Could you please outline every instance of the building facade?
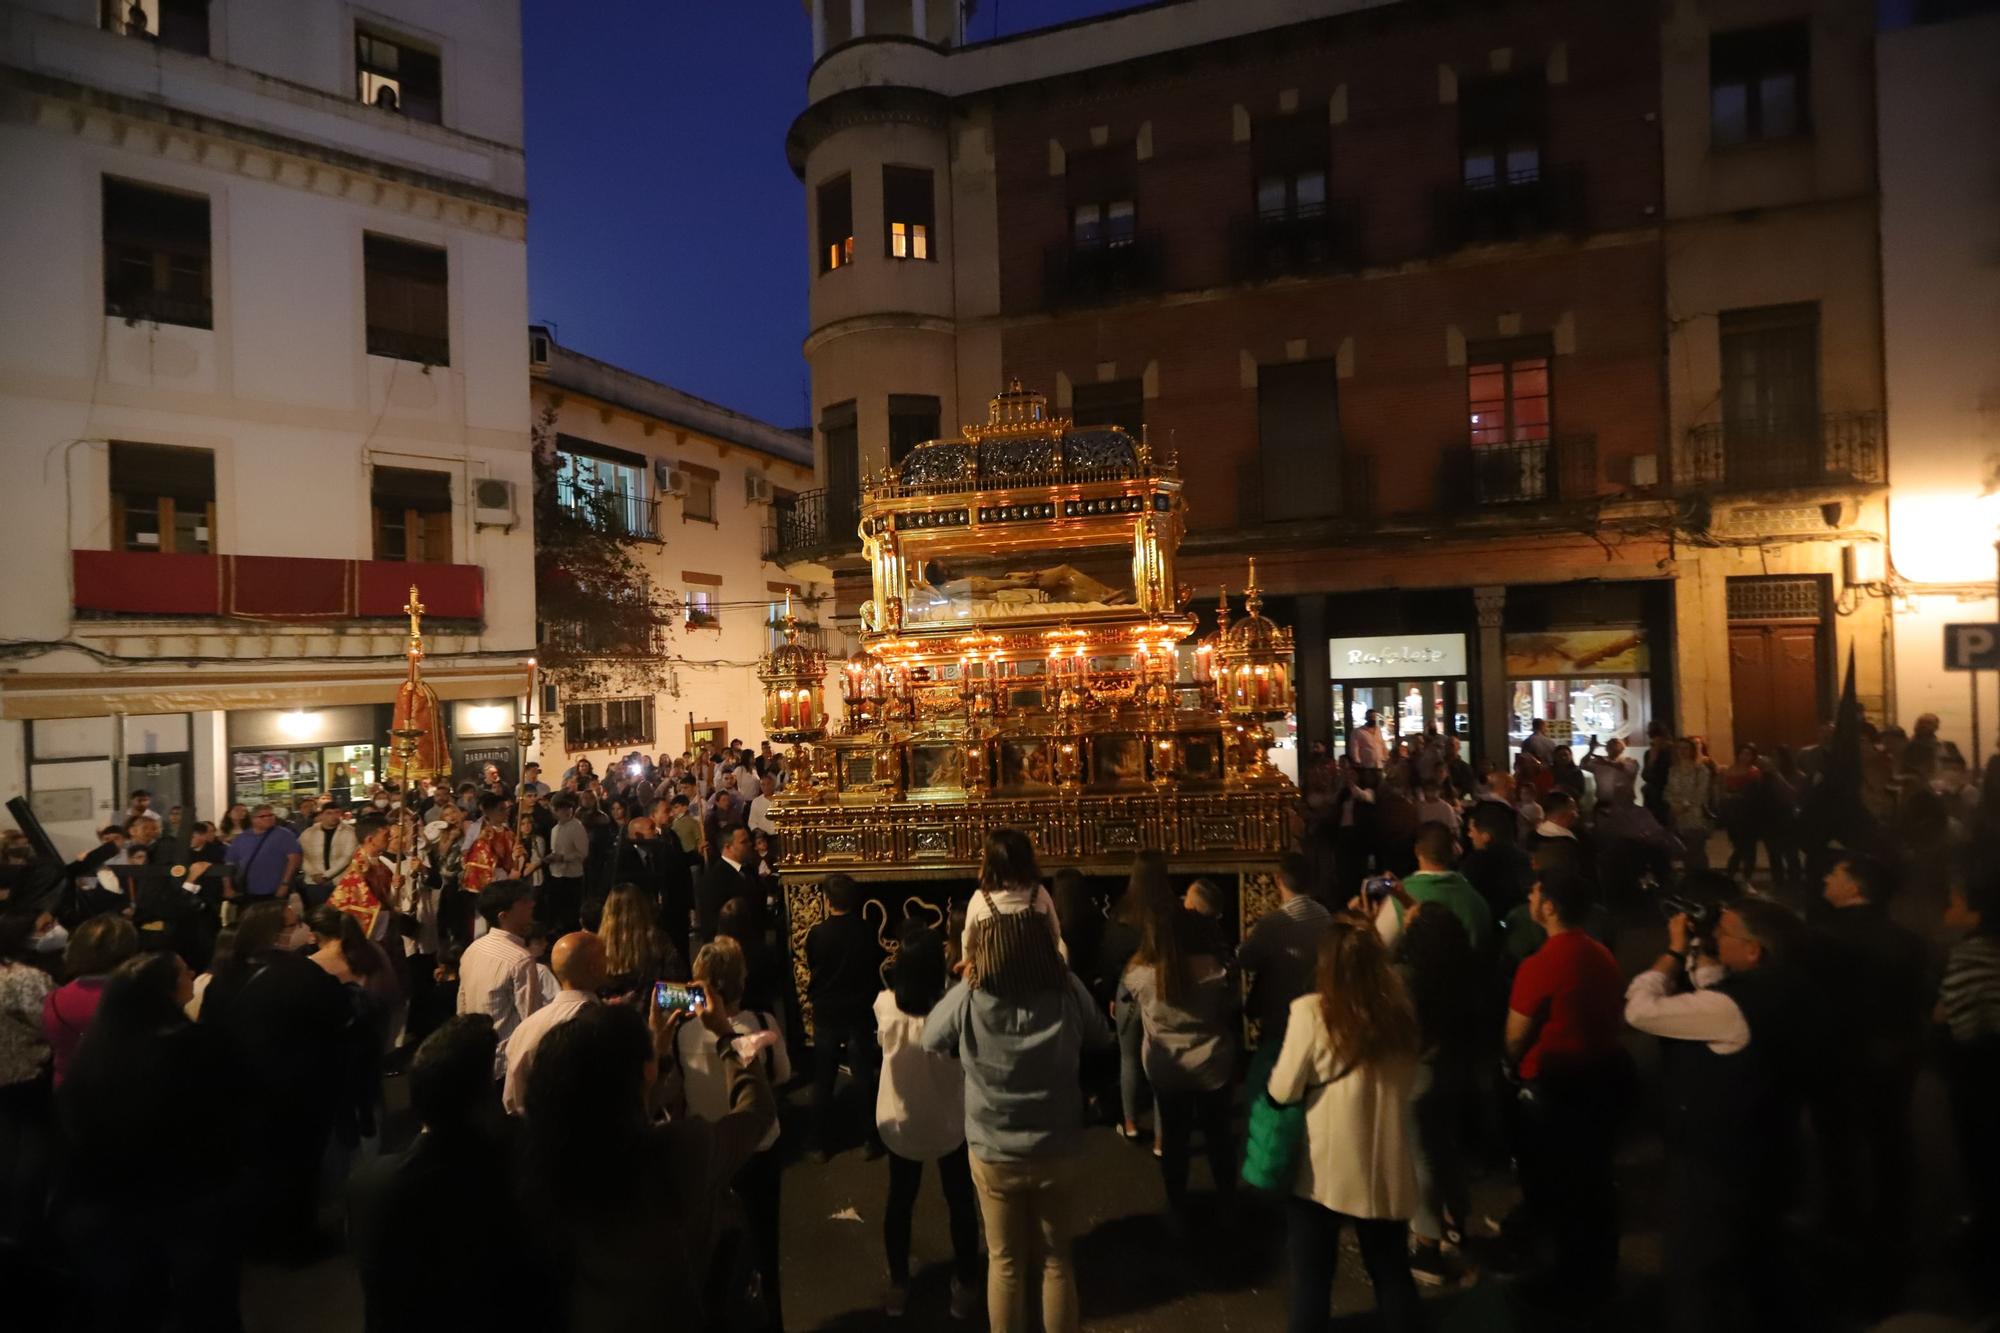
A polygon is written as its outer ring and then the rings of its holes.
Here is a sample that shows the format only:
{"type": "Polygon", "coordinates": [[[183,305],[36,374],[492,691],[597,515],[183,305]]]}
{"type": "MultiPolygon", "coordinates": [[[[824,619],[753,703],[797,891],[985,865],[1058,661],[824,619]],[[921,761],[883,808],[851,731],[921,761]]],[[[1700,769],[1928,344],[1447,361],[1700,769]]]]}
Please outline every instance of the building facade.
{"type": "MultiPolygon", "coordinates": [[[[675,756],[703,742],[762,741],[764,696],[753,669],[778,638],[788,600],[806,641],[820,638],[816,609],[828,590],[770,563],[774,509],[812,486],[812,444],[802,437],[562,347],[545,327],[530,329],[535,414],[543,444],[556,453],[559,500],[591,491],[610,498],[623,536],[649,581],[651,595],[678,608],[670,633],[642,653],[605,654],[609,684],[570,696],[545,690],[538,704],[548,710],[539,745],[544,769],[560,774],[586,754],[598,765],[631,751],[675,756]]],[[[566,633],[561,606],[540,608],[546,640],[566,633]]]]}
{"type": "Polygon", "coordinates": [[[1926,711],[1939,714],[1944,734],[1964,746],[2000,740],[2000,674],[1943,670],[1942,639],[1948,623],[1997,623],[1995,538],[2000,535],[2000,266],[2000,197],[1993,188],[1989,138],[1970,127],[1991,126],[2000,98],[2000,6],[1915,4],[1919,21],[1936,11],[1964,17],[1914,22],[1881,35],[1877,52],[1887,406],[1895,489],[1890,501],[1890,554],[1897,590],[1893,643],[1898,715],[1906,723],[1926,711]]]}
{"type": "Polygon", "coordinates": [[[1801,744],[1829,706],[1842,653],[1857,646],[1863,692],[1880,704],[1885,676],[1883,600],[1861,593],[1882,546],[1881,396],[1872,235],[1874,203],[1866,7],[1850,3],[1458,6],[1330,0],[1188,0],[970,46],[916,36],[905,6],[854,5],[840,30],[815,7],[818,59],[787,146],[806,189],[812,259],[810,336],[819,488],[801,499],[786,554],[836,578],[843,608],[853,605],[852,510],[860,482],[929,434],[950,433],[1013,376],[1082,423],[1121,423],[1178,454],[1192,504],[1183,564],[1204,611],[1254,556],[1276,612],[1298,631],[1301,733],[1339,745],[1370,708],[1401,727],[1438,726],[1498,759],[1541,717],[1560,735],[1639,738],[1652,717],[1727,748],[1735,736],[1801,744]],[[1808,35],[1789,125],[1777,105],[1746,132],[1737,96],[1793,37],[1733,39],[1774,25],[1808,35]],[[1813,333],[1808,346],[1758,329],[1774,309],[1813,333]],[[1763,346],[1808,359],[1809,370],[1759,360],[1763,346]]]}
{"type": "Polygon", "coordinates": [[[8,660],[0,671],[0,787],[30,793],[41,820],[65,851],[80,852],[136,786],[212,820],[233,801],[289,803],[305,792],[351,793],[381,773],[414,583],[427,610],[428,677],[446,703],[457,765],[514,758],[514,722],[535,640],[529,512],[530,438],[520,31],[516,6],[459,0],[380,0],[364,12],[327,0],[285,4],[25,0],[0,11],[0,222],[9,276],[0,286],[0,424],[10,483],[0,495],[10,578],[1,599],[8,660]]]}

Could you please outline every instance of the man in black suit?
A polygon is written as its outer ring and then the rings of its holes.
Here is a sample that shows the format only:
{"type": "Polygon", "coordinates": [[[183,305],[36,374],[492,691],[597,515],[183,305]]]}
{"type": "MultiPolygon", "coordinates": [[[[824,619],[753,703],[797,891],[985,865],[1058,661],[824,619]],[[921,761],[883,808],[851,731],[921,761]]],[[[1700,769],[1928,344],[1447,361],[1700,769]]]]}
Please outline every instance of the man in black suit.
{"type": "Polygon", "coordinates": [[[704,939],[713,938],[717,931],[720,912],[724,903],[735,897],[758,898],[748,867],[751,863],[752,839],[747,827],[735,824],[723,834],[718,858],[707,867],[700,889],[698,905],[700,926],[704,939]]]}

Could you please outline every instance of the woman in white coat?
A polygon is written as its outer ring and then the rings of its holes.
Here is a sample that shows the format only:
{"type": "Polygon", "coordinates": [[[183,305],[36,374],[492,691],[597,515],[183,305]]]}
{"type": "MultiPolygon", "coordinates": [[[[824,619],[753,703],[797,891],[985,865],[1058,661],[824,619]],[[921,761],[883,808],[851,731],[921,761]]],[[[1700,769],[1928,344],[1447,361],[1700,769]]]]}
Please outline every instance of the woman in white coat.
{"type": "Polygon", "coordinates": [[[1292,1274],[1288,1333],[1325,1333],[1343,1223],[1353,1224],[1385,1329],[1396,1331],[1420,1328],[1421,1311],[1407,1250],[1408,1223],[1420,1201],[1412,1151],[1410,1101],[1420,1066],[1420,1034],[1412,1003],[1375,929],[1358,915],[1335,915],[1319,949],[1316,989],[1292,1002],[1283,1046],[1268,1081],[1268,1094],[1280,1104],[1306,1103],[1305,1126],[1292,1198],[1287,1200],[1289,1262],[1292,1274]]]}

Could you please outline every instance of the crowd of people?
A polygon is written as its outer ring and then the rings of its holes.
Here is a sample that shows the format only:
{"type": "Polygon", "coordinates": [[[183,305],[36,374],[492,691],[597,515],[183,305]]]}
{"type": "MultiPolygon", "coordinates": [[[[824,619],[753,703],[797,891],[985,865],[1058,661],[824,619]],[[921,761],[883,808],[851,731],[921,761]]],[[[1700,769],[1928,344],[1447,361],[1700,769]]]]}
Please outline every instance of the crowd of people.
{"type": "Polygon", "coordinates": [[[1290,1330],[1328,1328],[1343,1232],[1352,1231],[1383,1327],[1423,1327],[1421,1291],[1507,1276],[1522,1309],[1589,1321],[1610,1307],[1621,1279],[1621,1146],[1639,1126],[1661,1140],[1664,1320],[1674,1330],[1804,1328],[1896,1308],[1912,1254],[1912,1098],[1927,1066],[1948,1089],[1964,1196],[1967,1278],[1980,1281],[2000,1243],[2000,758],[1975,782],[1927,718],[1910,738],[1856,724],[1793,757],[1742,746],[1730,768],[1658,727],[1642,755],[1529,733],[1513,765],[1469,765],[1443,735],[1386,740],[1371,717],[1345,756],[1308,756],[1294,850],[1261,895],[1142,850],[1117,881],[1042,868],[1026,833],[990,830],[977,881],[895,919],[854,877],[827,875],[795,988],[772,805],[784,768],[771,750],[577,763],[552,785],[530,764],[518,781],[375,788],[362,805],[234,810],[215,826],[153,811],[144,792],[90,854],[37,879],[14,848],[0,916],[0,1251],[69,1327],[232,1329],[244,1259],[307,1261],[343,1242],[360,1275],[370,1328],[782,1329],[782,1184],[791,1161],[857,1148],[882,1163],[882,1319],[910,1316],[913,1210],[932,1167],[948,1212],[950,1318],[1059,1333],[1081,1325],[1075,1250],[1093,1122],[1157,1157],[1163,1244],[1196,1253],[1282,1230],[1290,1330]],[[810,1132],[788,1143],[777,1110],[810,1041],[810,1132]],[[1803,1276],[1815,1250],[1848,1263],[1845,1283],[1813,1290],[1803,1276]],[[407,1150],[383,1151],[398,1100],[422,1128],[407,1150]],[[1718,828],[1732,850],[1721,870],[1707,855],[1718,828]],[[1473,1196],[1519,1201],[1482,1216],[1473,1196]]]}

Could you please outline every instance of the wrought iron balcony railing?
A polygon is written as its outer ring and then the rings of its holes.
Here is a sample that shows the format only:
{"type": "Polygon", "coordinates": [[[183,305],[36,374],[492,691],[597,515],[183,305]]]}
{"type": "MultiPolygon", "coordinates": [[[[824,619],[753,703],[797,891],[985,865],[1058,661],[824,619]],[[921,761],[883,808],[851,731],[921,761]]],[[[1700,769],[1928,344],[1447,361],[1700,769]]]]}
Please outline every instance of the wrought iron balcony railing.
{"type": "Polygon", "coordinates": [[[1310,209],[1291,212],[1259,214],[1237,219],[1231,229],[1232,273],[1238,282],[1257,282],[1275,278],[1349,269],[1360,263],[1359,237],[1354,200],[1341,199],[1310,209]]]}
{"type": "Polygon", "coordinates": [[[1435,195],[1435,240],[1438,253],[1447,253],[1471,245],[1519,240],[1550,233],[1583,230],[1586,221],[1585,182],[1582,170],[1572,167],[1548,168],[1485,181],[1463,182],[1440,188],[1435,195]]]}
{"type": "Polygon", "coordinates": [[[779,564],[859,551],[859,502],[857,494],[818,489],[775,500],[766,537],[766,558],[779,564]]]}
{"type": "Polygon", "coordinates": [[[1159,290],[1163,259],[1157,234],[1139,232],[1121,240],[1050,247],[1045,256],[1044,295],[1047,306],[1096,304],[1159,290]]]}
{"type": "Polygon", "coordinates": [[[1689,429],[1676,480],[1685,487],[1737,490],[1786,489],[1838,484],[1877,484],[1884,480],[1883,414],[1879,411],[1852,411],[1706,423],[1689,429]]]}
{"type": "Polygon", "coordinates": [[[1446,450],[1442,490],[1446,508],[1459,510],[1588,499],[1598,492],[1598,472],[1595,436],[1571,434],[1542,440],[1450,445],[1446,450]]]}

